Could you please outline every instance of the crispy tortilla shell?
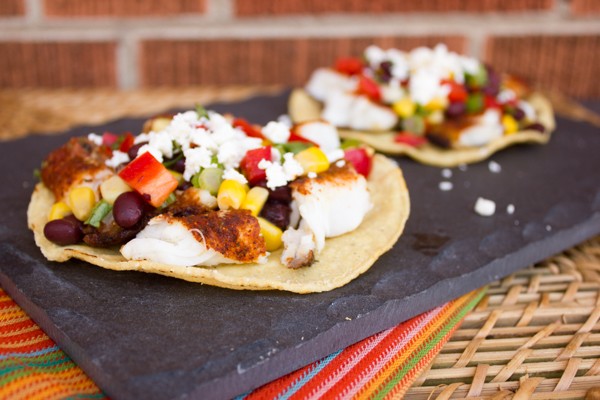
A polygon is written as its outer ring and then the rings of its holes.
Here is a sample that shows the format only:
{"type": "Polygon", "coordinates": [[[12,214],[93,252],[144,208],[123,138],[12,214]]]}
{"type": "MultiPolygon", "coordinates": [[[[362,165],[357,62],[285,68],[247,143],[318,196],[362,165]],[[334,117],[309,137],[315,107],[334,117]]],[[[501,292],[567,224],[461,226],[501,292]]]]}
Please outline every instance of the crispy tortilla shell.
{"type": "Polygon", "coordinates": [[[281,250],[272,253],[266,264],[250,264],[222,265],[215,267],[177,267],[146,261],[128,261],[115,249],[94,248],[84,245],[59,246],[47,240],[43,233],[48,213],[54,201],[52,193],[41,183],[37,185],[32,195],[28,210],[28,225],[33,230],[36,243],[48,260],[61,262],[76,258],[111,270],[132,270],[159,274],[196,282],[233,289],[264,290],[284,290],[299,293],[306,293],[328,291],[344,285],[366,271],[376,261],[378,257],[392,247],[402,232],[409,214],[410,204],[408,192],[401,170],[390,160],[381,155],[376,155],[368,182],[374,206],[357,229],[342,236],[327,239],[325,247],[312,266],[295,270],[284,267],[280,262],[281,250]]]}
{"type": "MultiPolygon", "coordinates": [[[[534,93],[528,100],[539,115],[540,123],[545,126],[547,133],[542,133],[535,130],[527,130],[504,136],[480,147],[468,147],[448,149],[444,149],[428,143],[419,147],[414,147],[393,141],[397,133],[392,131],[380,132],[373,132],[338,129],[340,136],[347,139],[356,139],[369,145],[379,151],[389,154],[406,155],[424,164],[442,167],[453,167],[458,165],[478,162],[486,159],[496,152],[506,147],[520,143],[535,143],[544,144],[549,141],[551,133],[555,127],[554,115],[551,104],[545,97],[538,93],[534,93]]],[[[321,118],[322,105],[301,89],[295,89],[290,96],[288,104],[288,112],[294,123],[321,118]]]]}

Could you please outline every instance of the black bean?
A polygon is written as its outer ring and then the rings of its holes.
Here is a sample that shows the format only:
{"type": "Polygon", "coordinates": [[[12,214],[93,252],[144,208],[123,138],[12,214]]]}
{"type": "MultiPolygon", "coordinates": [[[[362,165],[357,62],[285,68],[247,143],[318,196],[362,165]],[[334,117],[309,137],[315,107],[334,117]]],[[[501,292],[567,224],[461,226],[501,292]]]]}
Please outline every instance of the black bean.
{"type": "Polygon", "coordinates": [[[139,150],[143,145],[147,144],[147,142],[141,142],[132,146],[127,152],[130,159],[132,160],[136,158],[139,150]]]}
{"type": "Polygon", "coordinates": [[[524,127],[524,130],[534,130],[544,133],[546,132],[546,128],[540,123],[533,123],[524,127]]]}
{"type": "Polygon", "coordinates": [[[445,112],[446,116],[449,118],[455,118],[459,117],[465,113],[466,109],[466,104],[463,102],[451,102],[447,108],[445,112]]]}
{"type": "Polygon", "coordinates": [[[179,159],[171,168],[173,170],[180,173],[184,173],[185,169],[185,159],[183,158],[179,159]]]}
{"type": "Polygon", "coordinates": [[[280,229],[285,230],[289,225],[291,209],[289,205],[281,202],[277,201],[268,200],[264,206],[260,214],[261,216],[280,228],[280,229]]]}
{"type": "Polygon", "coordinates": [[[118,196],[113,205],[113,216],[116,223],[123,228],[130,228],[136,225],[143,217],[146,205],[144,198],[136,192],[127,192],[118,196]]]}
{"type": "Polygon", "coordinates": [[[514,120],[521,121],[525,116],[525,112],[521,109],[517,107],[515,107],[512,111],[512,116],[516,119],[514,120]]]}
{"type": "Polygon", "coordinates": [[[269,200],[274,200],[285,203],[288,203],[292,201],[291,188],[288,186],[281,186],[274,189],[268,189],[266,180],[262,180],[258,182],[253,186],[259,186],[265,188],[269,190],[269,200]]]}
{"type": "Polygon", "coordinates": [[[64,218],[50,221],[44,226],[44,235],[49,241],[62,246],[75,244],[81,242],[83,235],[79,221],[75,222],[68,218],[64,218]]]}

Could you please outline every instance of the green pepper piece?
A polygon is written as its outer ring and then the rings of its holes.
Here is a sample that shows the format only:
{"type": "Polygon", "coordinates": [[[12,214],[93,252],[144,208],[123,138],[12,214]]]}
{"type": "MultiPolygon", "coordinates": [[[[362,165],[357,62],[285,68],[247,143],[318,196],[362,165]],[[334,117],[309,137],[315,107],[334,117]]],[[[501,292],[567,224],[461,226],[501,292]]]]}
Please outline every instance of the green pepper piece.
{"type": "Polygon", "coordinates": [[[101,222],[112,209],[112,207],[109,203],[104,200],[100,200],[100,201],[96,203],[91,213],[89,218],[85,222],[85,223],[94,227],[97,228],[99,227],[101,222]]]}
{"type": "Polygon", "coordinates": [[[481,64],[475,74],[466,74],[466,82],[469,87],[475,89],[484,87],[487,83],[488,79],[488,74],[486,68],[481,64]]]}
{"type": "Polygon", "coordinates": [[[207,110],[200,104],[196,104],[196,111],[198,115],[199,119],[203,117],[208,119],[209,117],[207,110]]]}
{"type": "Polygon", "coordinates": [[[468,97],[466,101],[466,111],[471,114],[480,112],[483,109],[484,105],[484,97],[482,93],[471,93],[468,97]]]}
{"type": "Polygon", "coordinates": [[[313,147],[313,145],[309,143],[297,141],[292,141],[294,142],[289,142],[284,144],[283,146],[286,151],[284,152],[290,152],[294,154],[296,154],[310,147],[313,147]]]}
{"type": "Polygon", "coordinates": [[[351,148],[359,147],[361,144],[361,142],[359,140],[355,139],[344,139],[341,143],[340,148],[343,150],[351,148]]]}

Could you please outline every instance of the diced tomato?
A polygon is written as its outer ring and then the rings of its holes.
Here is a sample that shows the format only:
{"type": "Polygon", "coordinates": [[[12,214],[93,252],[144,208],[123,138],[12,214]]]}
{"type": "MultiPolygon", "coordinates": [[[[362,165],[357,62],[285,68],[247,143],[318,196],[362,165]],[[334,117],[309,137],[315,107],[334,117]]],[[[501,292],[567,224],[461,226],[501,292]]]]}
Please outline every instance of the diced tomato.
{"type": "Polygon", "coordinates": [[[266,171],[258,167],[258,164],[263,160],[271,161],[271,145],[247,151],[246,154],[240,163],[240,169],[242,173],[246,178],[250,185],[254,186],[260,181],[266,179],[266,171]]]}
{"type": "Polygon", "coordinates": [[[258,129],[244,119],[240,118],[235,118],[232,123],[233,126],[242,129],[247,136],[250,137],[260,138],[261,139],[265,139],[265,138],[260,131],[260,129],[258,129]]]}
{"type": "Polygon", "coordinates": [[[359,94],[365,95],[375,102],[381,101],[381,92],[376,82],[372,79],[366,76],[361,75],[359,81],[357,90],[359,94]]]}
{"type": "Polygon", "coordinates": [[[315,146],[320,147],[316,143],[296,133],[294,129],[292,129],[290,135],[289,140],[288,138],[287,142],[302,142],[309,143],[315,146]]]}
{"type": "Polygon", "coordinates": [[[118,135],[114,134],[110,132],[104,132],[102,136],[102,144],[110,148],[118,139],[118,135]]]}
{"type": "Polygon", "coordinates": [[[119,151],[123,152],[127,152],[133,145],[134,143],[134,136],[129,132],[128,132],[124,134],[123,139],[119,147],[119,151]]]}
{"type": "Polygon", "coordinates": [[[122,170],[118,174],[126,183],[142,195],[146,201],[155,207],[159,207],[178,186],[178,182],[162,163],[160,163],[150,152],[146,152],[141,155],[132,161],[122,170]]]}
{"type": "Polygon", "coordinates": [[[450,86],[450,93],[448,94],[448,98],[450,102],[463,102],[467,99],[468,93],[464,86],[458,83],[453,80],[444,80],[442,83],[450,86]]]}
{"type": "Polygon", "coordinates": [[[336,61],[334,69],[339,72],[348,75],[356,75],[362,72],[364,65],[362,60],[358,58],[350,57],[340,58],[336,61]]]}
{"type": "Polygon", "coordinates": [[[357,172],[366,177],[368,177],[372,167],[372,159],[366,149],[361,147],[356,148],[352,148],[344,150],[344,156],[345,160],[351,163],[354,167],[357,172]]]}
{"type": "Polygon", "coordinates": [[[394,141],[397,143],[405,144],[414,147],[418,147],[426,143],[428,141],[425,137],[412,134],[408,132],[400,132],[395,136],[394,141]]]}

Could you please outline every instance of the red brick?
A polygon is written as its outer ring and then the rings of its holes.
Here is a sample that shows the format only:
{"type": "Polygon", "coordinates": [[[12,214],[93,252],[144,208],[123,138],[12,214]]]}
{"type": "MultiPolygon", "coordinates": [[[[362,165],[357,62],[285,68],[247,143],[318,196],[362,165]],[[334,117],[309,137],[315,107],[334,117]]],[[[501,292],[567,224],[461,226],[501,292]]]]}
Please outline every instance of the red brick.
{"type": "Polygon", "coordinates": [[[237,15],[244,16],[303,14],[348,13],[432,12],[513,12],[533,10],[546,10],[554,7],[554,0],[372,0],[368,1],[360,0],[329,0],[325,1],[319,0],[279,0],[275,1],[265,0],[235,0],[235,10],[237,15]]]}
{"type": "Polygon", "coordinates": [[[488,39],[485,59],[500,71],[510,72],[524,78],[542,89],[553,90],[559,90],[566,94],[580,98],[600,98],[600,85],[597,80],[600,75],[600,36],[596,35],[587,36],[547,36],[495,37],[488,39]]]}
{"type": "Polygon", "coordinates": [[[571,0],[571,12],[575,15],[581,16],[585,15],[596,14],[600,14],[600,0],[571,0]]]}
{"type": "Polygon", "coordinates": [[[20,88],[25,87],[116,87],[116,44],[107,42],[82,43],[78,42],[53,43],[39,42],[0,42],[0,54],[11,56],[0,57],[0,87],[20,88]]]}
{"type": "Polygon", "coordinates": [[[456,51],[465,51],[466,40],[461,36],[444,37],[387,37],[298,39],[212,40],[184,40],[180,41],[152,40],[141,44],[141,81],[144,86],[226,85],[233,84],[268,84],[301,85],[307,80],[311,71],[318,67],[331,65],[338,56],[359,55],[370,44],[377,44],[385,48],[394,47],[408,50],[420,45],[432,46],[441,41],[447,43],[450,48],[456,51]]]}
{"type": "Polygon", "coordinates": [[[25,14],[25,7],[24,0],[2,0],[0,3],[0,17],[6,17],[21,16],[25,14]]]}
{"type": "Polygon", "coordinates": [[[136,0],[44,0],[44,8],[47,15],[53,17],[105,17],[109,16],[126,17],[155,16],[160,16],[203,13],[205,10],[205,0],[171,0],[167,1],[159,0],[146,0],[142,1],[136,0]]]}

